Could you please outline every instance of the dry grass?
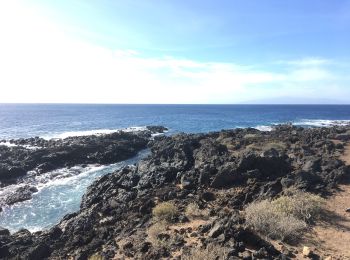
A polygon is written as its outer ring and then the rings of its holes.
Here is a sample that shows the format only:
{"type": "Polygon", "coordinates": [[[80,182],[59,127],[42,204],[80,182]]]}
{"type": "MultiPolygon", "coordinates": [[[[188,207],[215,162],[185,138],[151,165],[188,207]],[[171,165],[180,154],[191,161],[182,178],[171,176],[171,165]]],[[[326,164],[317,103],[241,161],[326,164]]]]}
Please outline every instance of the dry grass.
{"type": "Polygon", "coordinates": [[[312,221],[317,219],[321,214],[325,204],[325,200],[318,196],[310,193],[299,191],[292,191],[291,195],[287,196],[282,196],[272,202],[276,210],[284,214],[293,216],[297,218],[306,222],[312,221]]]}
{"type": "Polygon", "coordinates": [[[247,150],[268,151],[266,150],[274,149],[278,151],[284,151],[287,147],[287,145],[285,143],[281,142],[270,142],[264,143],[266,142],[263,142],[259,143],[254,143],[247,146],[247,150]]]}
{"type": "Polygon", "coordinates": [[[275,200],[266,200],[251,203],[245,210],[246,220],[247,225],[260,233],[272,239],[287,240],[295,240],[301,237],[303,232],[307,227],[307,222],[315,219],[321,214],[323,206],[323,199],[315,195],[305,192],[297,191],[288,196],[282,196],[275,200]]]}
{"type": "Polygon", "coordinates": [[[300,236],[302,232],[306,227],[306,223],[294,217],[283,214],[276,210],[272,202],[268,200],[263,200],[265,201],[251,203],[245,210],[246,220],[246,224],[258,232],[272,239],[287,240],[293,240],[300,236]]]}
{"type": "Polygon", "coordinates": [[[93,255],[92,254],[89,258],[88,256],[88,260],[103,260],[104,258],[100,255],[97,253],[93,255]]]}
{"type": "Polygon", "coordinates": [[[185,210],[185,214],[188,218],[193,219],[199,218],[206,219],[208,218],[209,214],[208,210],[202,209],[200,209],[198,205],[195,203],[189,203],[185,210]]]}
{"type": "Polygon", "coordinates": [[[171,222],[178,214],[178,210],[174,203],[170,202],[162,202],[155,206],[155,207],[152,212],[155,219],[159,221],[164,221],[171,222]]]}
{"type": "Polygon", "coordinates": [[[148,239],[154,246],[159,247],[163,246],[168,242],[159,235],[163,234],[167,234],[167,228],[168,230],[167,224],[165,221],[161,221],[152,225],[147,231],[148,239]]]}
{"type": "Polygon", "coordinates": [[[273,149],[280,150],[278,151],[285,150],[286,148],[286,144],[282,142],[272,142],[264,144],[264,150],[268,150],[273,149]]]}
{"type": "Polygon", "coordinates": [[[189,253],[184,253],[181,257],[182,260],[223,260],[227,258],[227,253],[228,255],[227,249],[222,247],[218,245],[210,244],[205,249],[199,248],[195,248],[188,252],[189,253]]]}

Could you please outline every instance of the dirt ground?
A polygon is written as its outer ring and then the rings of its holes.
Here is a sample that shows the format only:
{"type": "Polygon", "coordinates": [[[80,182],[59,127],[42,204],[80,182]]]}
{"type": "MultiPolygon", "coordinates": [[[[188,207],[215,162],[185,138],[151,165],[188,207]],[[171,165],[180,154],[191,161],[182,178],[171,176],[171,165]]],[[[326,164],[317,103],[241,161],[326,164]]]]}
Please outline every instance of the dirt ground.
{"type": "MultiPolygon", "coordinates": [[[[305,240],[301,241],[298,246],[294,248],[295,253],[295,259],[303,259],[302,252],[304,246],[308,246],[318,255],[323,259],[331,260],[350,259],[350,212],[345,211],[350,208],[350,185],[340,185],[337,191],[332,196],[327,199],[325,208],[326,212],[325,218],[317,222],[316,226],[307,234],[305,234],[305,240]]],[[[350,144],[345,145],[345,153],[339,158],[342,160],[348,165],[350,165],[350,144]]]]}
{"type": "Polygon", "coordinates": [[[325,219],[321,221],[314,227],[313,232],[309,234],[308,239],[309,239],[308,244],[310,247],[314,247],[316,252],[323,256],[330,256],[334,259],[350,259],[350,213],[345,211],[350,207],[350,185],[343,185],[339,187],[339,191],[335,193],[332,197],[327,200],[326,209],[329,215],[325,219]]]}

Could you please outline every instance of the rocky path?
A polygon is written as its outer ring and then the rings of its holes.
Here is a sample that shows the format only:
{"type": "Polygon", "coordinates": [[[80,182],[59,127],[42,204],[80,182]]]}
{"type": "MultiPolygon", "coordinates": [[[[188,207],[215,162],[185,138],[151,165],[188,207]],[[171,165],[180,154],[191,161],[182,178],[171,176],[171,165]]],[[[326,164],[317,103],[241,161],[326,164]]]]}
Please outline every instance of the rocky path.
{"type": "MultiPolygon", "coordinates": [[[[340,185],[337,192],[326,201],[326,209],[330,214],[328,218],[321,222],[314,228],[314,232],[311,236],[310,241],[312,245],[316,246],[318,251],[321,251],[324,256],[330,256],[334,259],[350,259],[350,212],[346,212],[350,209],[350,184],[345,185],[340,185]]],[[[350,144],[345,146],[344,153],[340,158],[348,165],[350,165],[350,144]]]]}
{"type": "Polygon", "coordinates": [[[328,219],[320,223],[315,227],[313,237],[313,242],[318,246],[319,246],[318,250],[321,250],[324,256],[332,256],[332,259],[350,259],[350,213],[346,211],[350,204],[350,185],[341,185],[338,192],[327,201],[326,208],[330,215],[328,219]]]}
{"type": "MultiPolygon", "coordinates": [[[[338,186],[338,189],[326,201],[325,210],[328,214],[325,218],[319,221],[308,234],[305,234],[305,238],[294,248],[295,252],[299,252],[296,255],[296,259],[305,259],[302,253],[304,245],[305,246],[309,247],[312,251],[328,260],[346,260],[350,259],[350,212],[347,212],[347,209],[350,209],[350,184],[343,184],[338,186]]],[[[340,157],[341,160],[345,162],[346,165],[350,165],[350,144],[344,146],[344,152],[340,157]]],[[[283,248],[277,243],[271,242],[278,248],[283,248]]],[[[333,141],[336,145],[340,141],[333,141]]]]}

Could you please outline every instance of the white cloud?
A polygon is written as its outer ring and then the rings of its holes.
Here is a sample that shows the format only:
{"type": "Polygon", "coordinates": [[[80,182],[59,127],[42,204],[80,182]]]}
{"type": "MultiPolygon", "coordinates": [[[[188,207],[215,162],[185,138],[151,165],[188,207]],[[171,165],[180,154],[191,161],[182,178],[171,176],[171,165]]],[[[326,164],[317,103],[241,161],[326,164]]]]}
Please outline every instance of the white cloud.
{"type": "Polygon", "coordinates": [[[298,61],[286,62],[286,71],[277,73],[268,69],[264,70],[232,63],[216,62],[203,62],[166,56],[162,57],[148,58],[133,50],[113,50],[89,44],[66,35],[62,29],[31,9],[26,8],[11,1],[2,1],[0,5],[0,35],[2,40],[0,44],[0,87],[1,91],[0,102],[66,102],[95,103],[229,103],[252,99],[263,98],[281,92],[287,93],[305,88],[304,93],[313,93],[320,81],[334,78],[331,72],[323,66],[328,61],[318,58],[309,58],[298,61]]]}
{"type": "MultiPolygon", "coordinates": [[[[317,66],[324,65],[332,63],[332,61],[327,59],[316,57],[306,57],[308,58],[298,59],[300,60],[287,61],[286,63],[291,65],[302,66],[317,66]]],[[[283,61],[282,62],[283,64],[283,61]]]]}

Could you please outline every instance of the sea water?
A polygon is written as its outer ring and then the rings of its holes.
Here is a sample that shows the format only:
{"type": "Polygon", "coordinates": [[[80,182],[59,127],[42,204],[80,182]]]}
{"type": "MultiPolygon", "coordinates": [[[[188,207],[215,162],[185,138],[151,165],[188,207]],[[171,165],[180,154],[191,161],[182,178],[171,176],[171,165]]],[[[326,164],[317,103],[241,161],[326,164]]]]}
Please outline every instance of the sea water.
{"type": "MultiPolygon", "coordinates": [[[[197,133],[244,127],[254,127],[261,130],[270,130],[273,125],[285,123],[308,127],[326,127],[334,125],[350,124],[350,105],[344,105],[77,105],[57,104],[53,105],[41,104],[0,104],[0,142],[4,145],[13,145],[5,141],[14,138],[25,138],[37,136],[48,139],[102,133],[109,133],[126,128],[130,131],[142,130],[146,125],[162,125],[169,128],[168,134],[183,132],[197,133]]],[[[13,231],[24,228],[34,231],[41,230],[53,226],[65,215],[79,210],[81,199],[87,188],[96,178],[119,169],[124,166],[136,163],[147,155],[147,151],[143,151],[135,158],[112,165],[89,165],[85,167],[77,166],[68,169],[64,168],[40,176],[32,177],[28,174],[25,184],[30,184],[38,187],[39,191],[33,195],[33,199],[4,208],[0,215],[0,225],[13,231]]],[[[6,193],[18,188],[18,186],[8,186],[0,190],[0,197],[6,193]]],[[[36,147],[26,147],[31,150],[36,147]]]]}

